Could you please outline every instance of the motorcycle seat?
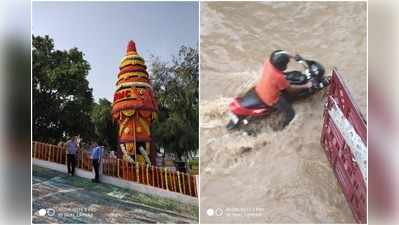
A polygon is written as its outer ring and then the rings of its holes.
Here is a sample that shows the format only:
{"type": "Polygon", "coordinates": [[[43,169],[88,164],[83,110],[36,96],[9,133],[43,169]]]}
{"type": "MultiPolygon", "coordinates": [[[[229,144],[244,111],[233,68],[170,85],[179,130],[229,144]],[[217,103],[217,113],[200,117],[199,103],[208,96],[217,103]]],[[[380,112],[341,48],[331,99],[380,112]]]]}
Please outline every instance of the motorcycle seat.
{"type": "Polygon", "coordinates": [[[255,89],[251,89],[251,90],[247,92],[244,96],[240,97],[238,101],[240,105],[244,108],[251,109],[260,109],[270,107],[264,103],[258,96],[255,91],[255,89]]]}

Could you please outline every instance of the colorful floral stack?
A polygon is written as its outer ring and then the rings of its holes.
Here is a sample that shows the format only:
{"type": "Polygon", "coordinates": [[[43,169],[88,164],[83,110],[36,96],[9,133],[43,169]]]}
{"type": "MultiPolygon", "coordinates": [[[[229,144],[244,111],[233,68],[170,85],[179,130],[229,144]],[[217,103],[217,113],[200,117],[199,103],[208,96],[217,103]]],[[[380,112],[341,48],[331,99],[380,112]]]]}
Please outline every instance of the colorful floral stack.
{"type": "Polygon", "coordinates": [[[134,41],[129,41],[127,50],[127,54],[122,60],[120,64],[120,71],[118,75],[117,87],[114,96],[112,114],[113,120],[118,123],[118,132],[119,144],[123,153],[123,158],[127,160],[132,161],[149,164],[150,146],[151,138],[150,125],[155,118],[157,109],[156,103],[144,60],[137,52],[134,41]]]}

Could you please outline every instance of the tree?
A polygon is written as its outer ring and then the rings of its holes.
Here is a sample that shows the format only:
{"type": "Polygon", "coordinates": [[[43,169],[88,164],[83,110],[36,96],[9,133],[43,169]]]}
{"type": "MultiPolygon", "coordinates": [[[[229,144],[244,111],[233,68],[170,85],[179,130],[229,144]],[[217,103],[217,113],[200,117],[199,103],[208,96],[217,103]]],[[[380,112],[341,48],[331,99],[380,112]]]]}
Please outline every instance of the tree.
{"type": "Polygon", "coordinates": [[[99,99],[99,103],[94,103],[93,109],[91,114],[92,122],[94,123],[95,129],[96,138],[98,143],[105,146],[107,150],[117,150],[118,139],[117,132],[117,127],[115,123],[113,123],[111,114],[112,110],[112,103],[103,97],[102,99],[99,99]]]}
{"type": "Polygon", "coordinates": [[[84,54],[76,48],[65,50],[54,50],[54,41],[47,35],[43,37],[32,35],[32,72],[33,76],[32,80],[33,98],[33,139],[54,143],[69,136],[79,134],[84,140],[91,140],[94,136],[94,126],[90,118],[90,114],[93,103],[92,89],[89,88],[87,77],[90,67],[89,63],[84,59],[84,54]]]}
{"type": "Polygon", "coordinates": [[[169,64],[161,62],[158,58],[153,58],[151,65],[151,75],[153,88],[159,104],[159,114],[158,118],[154,123],[152,127],[153,140],[158,148],[163,147],[166,152],[171,152],[176,153],[179,158],[185,155],[195,154],[198,150],[198,102],[199,72],[198,68],[199,58],[197,49],[182,46],[179,51],[178,56],[173,58],[172,62],[169,64]]]}

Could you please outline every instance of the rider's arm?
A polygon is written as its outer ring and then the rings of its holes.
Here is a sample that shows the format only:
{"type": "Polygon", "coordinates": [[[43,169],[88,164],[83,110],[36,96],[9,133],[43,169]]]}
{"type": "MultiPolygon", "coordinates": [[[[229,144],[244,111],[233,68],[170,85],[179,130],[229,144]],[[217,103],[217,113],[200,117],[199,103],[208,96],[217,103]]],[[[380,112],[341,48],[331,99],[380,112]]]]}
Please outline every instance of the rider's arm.
{"type": "Polygon", "coordinates": [[[311,61],[305,59],[301,56],[298,54],[294,54],[296,55],[290,55],[290,57],[294,59],[297,62],[301,64],[306,68],[308,68],[311,62],[311,61]]]}

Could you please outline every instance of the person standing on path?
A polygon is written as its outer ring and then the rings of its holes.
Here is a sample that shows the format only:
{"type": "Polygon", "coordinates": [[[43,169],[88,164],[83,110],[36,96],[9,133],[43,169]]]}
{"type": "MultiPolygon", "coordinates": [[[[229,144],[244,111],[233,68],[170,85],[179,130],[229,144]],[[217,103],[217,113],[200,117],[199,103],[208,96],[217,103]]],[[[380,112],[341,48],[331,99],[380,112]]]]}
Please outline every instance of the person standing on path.
{"type": "Polygon", "coordinates": [[[103,147],[101,146],[99,146],[95,143],[92,144],[91,155],[92,163],[94,170],[95,174],[95,178],[91,180],[93,181],[91,182],[99,183],[99,172],[101,160],[103,147]]]}
{"type": "Polygon", "coordinates": [[[67,156],[67,165],[68,175],[69,175],[73,176],[75,171],[76,157],[77,152],[78,148],[77,137],[75,136],[74,135],[71,139],[66,142],[67,156]]]}

